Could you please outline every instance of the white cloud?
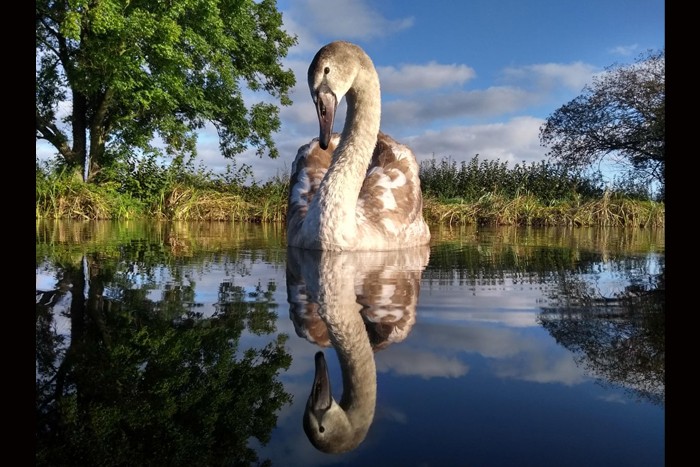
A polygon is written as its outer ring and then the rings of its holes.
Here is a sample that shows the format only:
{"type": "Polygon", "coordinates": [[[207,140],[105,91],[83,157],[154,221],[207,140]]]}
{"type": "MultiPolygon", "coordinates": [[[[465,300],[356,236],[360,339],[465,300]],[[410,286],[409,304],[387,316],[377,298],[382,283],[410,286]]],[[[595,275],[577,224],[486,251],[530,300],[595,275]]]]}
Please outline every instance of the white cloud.
{"type": "Polygon", "coordinates": [[[287,12],[296,25],[306,25],[306,29],[326,37],[349,39],[369,39],[386,36],[411,27],[415,20],[411,17],[391,19],[383,17],[367,3],[363,1],[329,0],[307,0],[292,2],[291,8],[287,12]]]}
{"type": "Polygon", "coordinates": [[[493,87],[485,90],[475,91],[460,91],[452,93],[418,98],[410,100],[392,100],[384,103],[382,107],[382,127],[391,134],[396,131],[392,128],[401,128],[407,125],[418,126],[432,122],[463,118],[481,118],[492,117],[521,110],[534,101],[536,97],[520,89],[509,87],[493,87]]]}
{"type": "Polygon", "coordinates": [[[406,413],[399,409],[390,406],[385,403],[379,403],[376,408],[375,415],[375,422],[378,420],[387,420],[392,422],[399,423],[404,425],[408,423],[408,417],[406,413]]]}
{"type": "Polygon", "coordinates": [[[617,55],[628,57],[636,53],[638,49],[638,44],[634,44],[630,45],[623,45],[614,47],[608,50],[610,54],[617,55]]]}
{"type": "Polygon", "coordinates": [[[400,94],[407,94],[454,85],[462,85],[476,76],[475,70],[465,65],[453,64],[449,65],[441,64],[432,61],[425,65],[405,64],[398,67],[391,66],[377,67],[381,83],[382,93],[387,94],[395,93],[400,94]]]}
{"type": "Polygon", "coordinates": [[[521,86],[528,86],[534,89],[534,92],[546,93],[562,86],[569,90],[577,92],[590,82],[592,77],[598,70],[591,65],[579,61],[569,64],[548,63],[544,64],[535,64],[518,68],[510,67],[506,68],[503,72],[503,76],[506,82],[510,83],[514,82],[521,86]]]}
{"type": "MultiPolygon", "coordinates": [[[[548,342],[549,337],[538,339],[539,330],[535,328],[506,328],[478,323],[450,321],[446,323],[425,323],[416,327],[411,335],[410,343],[420,348],[407,357],[408,346],[401,345],[389,349],[401,354],[406,361],[415,361],[419,363],[413,370],[413,374],[424,377],[443,376],[454,376],[448,373],[439,374],[440,370],[461,364],[468,370],[468,366],[456,356],[465,353],[477,354],[487,360],[496,377],[541,383],[559,383],[567,385],[579,384],[589,379],[575,361],[572,354],[563,348],[552,349],[548,342]],[[421,364],[433,360],[424,354],[433,355],[438,371],[421,364]]],[[[380,368],[379,361],[381,353],[377,353],[377,367],[380,368]]],[[[394,360],[389,358],[386,367],[394,360]]]]}
{"type": "Polygon", "coordinates": [[[411,146],[419,161],[426,160],[434,157],[438,159],[449,157],[457,162],[468,161],[478,154],[481,160],[488,159],[496,159],[513,164],[525,162],[529,163],[544,160],[546,149],[539,144],[539,128],[545,121],[532,117],[526,116],[514,118],[504,123],[495,123],[491,124],[455,126],[436,131],[430,130],[423,133],[405,138],[405,143],[411,146]]]}
{"type": "Polygon", "coordinates": [[[540,383],[558,383],[570,386],[583,383],[589,379],[575,362],[572,355],[568,353],[549,354],[542,349],[536,349],[539,351],[528,353],[527,358],[517,359],[499,360],[492,362],[494,373],[497,377],[540,383]]]}
{"type": "Polygon", "coordinates": [[[447,357],[433,353],[417,350],[408,346],[404,347],[396,346],[387,348],[387,349],[376,354],[375,358],[378,372],[390,372],[404,376],[419,376],[426,379],[436,377],[460,377],[466,375],[469,370],[469,366],[460,361],[455,357],[447,357]]]}

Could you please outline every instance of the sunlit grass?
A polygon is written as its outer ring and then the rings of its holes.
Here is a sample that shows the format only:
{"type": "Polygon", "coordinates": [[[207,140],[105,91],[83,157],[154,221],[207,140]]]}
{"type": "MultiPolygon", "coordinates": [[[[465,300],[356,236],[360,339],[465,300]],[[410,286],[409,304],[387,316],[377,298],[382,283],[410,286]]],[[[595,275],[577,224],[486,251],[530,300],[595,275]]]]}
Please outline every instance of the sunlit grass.
{"type": "MultiPolygon", "coordinates": [[[[421,181],[425,185],[423,213],[429,224],[449,225],[578,226],[661,227],[665,226],[665,204],[647,199],[642,200],[605,190],[595,191],[591,185],[577,180],[568,187],[561,173],[552,173],[547,165],[520,167],[509,173],[503,164],[490,162],[479,165],[474,159],[471,164],[458,167],[453,163],[432,164],[423,169],[421,181]]],[[[234,180],[217,178],[204,174],[170,174],[161,178],[157,168],[148,167],[149,172],[139,174],[139,183],[125,189],[125,184],[116,182],[84,183],[78,174],[42,168],[37,163],[36,190],[36,219],[128,219],[151,218],[164,220],[285,223],[289,177],[276,177],[263,184],[255,183],[244,185],[234,180]],[[144,193],[143,186],[148,186],[148,193],[144,193]]]]}
{"type": "Polygon", "coordinates": [[[602,199],[578,203],[569,200],[544,204],[531,195],[520,196],[510,199],[503,196],[488,194],[473,202],[457,201],[441,202],[433,198],[426,198],[424,202],[424,214],[429,223],[455,225],[491,225],[495,226],[514,225],[537,226],[605,226],[628,227],[663,227],[665,223],[665,205],[659,202],[631,200],[623,198],[615,199],[606,196],[602,199]]]}
{"type": "Polygon", "coordinates": [[[47,176],[41,176],[37,170],[36,185],[36,218],[65,219],[125,219],[142,217],[144,213],[142,204],[129,196],[125,196],[117,191],[117,187],[113,184],[87,184],[82,181],[79,174],[70,172],[60,172],[47,176]]]}

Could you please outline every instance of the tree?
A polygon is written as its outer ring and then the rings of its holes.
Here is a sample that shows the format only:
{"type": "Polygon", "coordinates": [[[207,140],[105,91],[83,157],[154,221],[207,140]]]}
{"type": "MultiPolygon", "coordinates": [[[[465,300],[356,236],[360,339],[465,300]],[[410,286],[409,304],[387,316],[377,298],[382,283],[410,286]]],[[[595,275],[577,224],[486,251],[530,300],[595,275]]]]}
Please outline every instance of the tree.
{"type": "Polygon", "coordinates": [[[659,183],[659,195],[663,200],[665,184],[665,50],[641,54],[633,64],[626,66],[612,66],[607,68],[606,72],[594,79],[592,85],[584,87],[582,94],[555,111],[540,129],[540,142],[550,148],[548,155],[573,168],[582,168],[607,159],[623,165],[632,179],[659,183]]]}
{"type": "Polygon", "coordinates": [[[279,156],[271,135],[280,128],[278,106],[262,100],[247,105],[240,86],[246,86],[254,93],[270,94],[283,105],[291,105],[288,92],[295,83],[293,71],[283,69],[279,61],[298,40],[281,29],[282,17],[273,0],[36,0],[36,138],[48,141],[57,151],[58,159],[70,168],[83,167],[86,181],[93,180],[100,170],[116,159],[137,153],[161,155],[161,151],[153,142],[157,136],[162,140],[168,155],[196,155],[197,131],[210,121],[218,132],[220,149],[225,157],[233,157],[252,145],[260,157],[266,152],[273,158],[279,156]],[[69,110],[65,116],[58,109],[67,102],[69,110]]]}
{"type": "MultiPolygon", "coordinates": [[[[219,298],[226,309],[204,318],[195,300],[195,284],[186,279],[155,295],[150,272],[165,266],[172,257],[167,251],[152,252],[150,244],[131,245],[128,241],[115,247],[119,254],[90,251],[71,260],[54,252],[46,258],[60,274],[59,289],[39,294],[36,307],[36,403],[35,466],[101,465],[166,466],[237,466],[270,465],[269,460],[260,460],[250,441],[254,438],[262,445],[269,443],[279,412],[293,400],[278,376],[289,368],[292,360],[286,349],[287,335],[276,333],[274,290],[259,287],[260,295],[253,300],[239,289],[219,298]],[[269,338],[266,343],[253,347],[244,346],[241,337],[244,331],[269,338]],[[122,273],[136,268],[143,272],[141,287],[134,287],[133,275],[122,273]],[[69,335],[60,330],[56,320],[70,318],[69,335]],[[62,294],[64,299],[43,300],[46,294],[62,294]]],[[[171,268],[174,277],[189,277],[194,263],[171,268]]],[[[220,286],[228,292],[235,290],[226,283],[220,286]]]]}

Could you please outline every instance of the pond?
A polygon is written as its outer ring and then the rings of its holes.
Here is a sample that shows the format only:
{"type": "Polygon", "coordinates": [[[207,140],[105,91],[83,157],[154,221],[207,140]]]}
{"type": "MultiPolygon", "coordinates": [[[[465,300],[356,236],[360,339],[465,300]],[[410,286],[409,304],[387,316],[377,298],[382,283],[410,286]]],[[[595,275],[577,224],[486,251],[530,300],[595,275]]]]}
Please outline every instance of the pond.
{"type": "Polygon", "coordinates": [[[287,249],[283,226],[227,223],[79,222],[36,221],[36,465],[172,466],[264,465],[283,466],[664,466],[665,452],[665,246],[663,230],[596,228],[434,227],[430,247],[387,253],[320,253],[287,249]]]}

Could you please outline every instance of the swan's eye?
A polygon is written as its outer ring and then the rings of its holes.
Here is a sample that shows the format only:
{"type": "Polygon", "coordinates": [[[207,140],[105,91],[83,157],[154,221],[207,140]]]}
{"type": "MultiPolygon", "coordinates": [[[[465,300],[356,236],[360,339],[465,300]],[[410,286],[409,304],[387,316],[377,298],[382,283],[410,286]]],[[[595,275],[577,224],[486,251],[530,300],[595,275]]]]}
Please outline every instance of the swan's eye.
{"type": "Polygon", "coordinates": [[[326,74],[326,75],[330,73],[330,69],[329,67],[325,67],[324,70],[324,74],[326,74]]]}
{"type": "Polygon", "coordinates": [[[319,432],[322,433],[326,430],[325,429],[322,425],[320,426],[319,427],[319,432]]]}

